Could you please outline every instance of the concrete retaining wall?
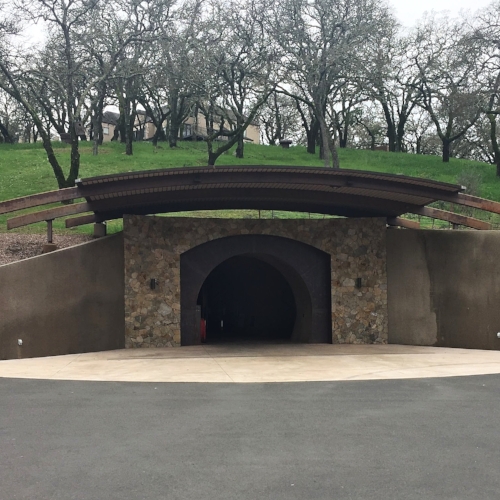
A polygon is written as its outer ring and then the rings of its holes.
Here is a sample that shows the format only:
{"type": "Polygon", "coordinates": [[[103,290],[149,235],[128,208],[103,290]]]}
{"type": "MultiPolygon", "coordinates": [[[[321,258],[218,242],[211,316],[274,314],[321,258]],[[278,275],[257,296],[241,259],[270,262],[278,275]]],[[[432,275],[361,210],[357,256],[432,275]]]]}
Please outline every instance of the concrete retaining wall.
{"type": "Polygon", "coordinates": [[[500,231],[445,231],[388,229],[387,234],[387,263],[389,343],[485,349],[500,349],[500,340],[496,337],[500,329],[500,231]]]}
{"type": "Polygon", "coordinates": [[[124,346],[124,266],[122,233],[105,238],[0,267],[0,359],[23,358],[116,349],[124,346]],[[18,339],[22,339],[23,345],[18,347],[18,339]]]}

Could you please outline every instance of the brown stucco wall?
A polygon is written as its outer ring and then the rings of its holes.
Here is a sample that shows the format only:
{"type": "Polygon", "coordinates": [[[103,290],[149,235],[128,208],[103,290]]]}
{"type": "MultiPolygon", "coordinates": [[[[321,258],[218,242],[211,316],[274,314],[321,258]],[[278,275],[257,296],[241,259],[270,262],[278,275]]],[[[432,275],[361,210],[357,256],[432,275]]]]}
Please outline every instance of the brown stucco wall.
{"type": "Polygon", "coordinates": [[[125,296],[126,347],[178,346],[181,342],[181,326],[180,295],[181,281],[180,264],[181,254],[199,245],[218,238],[248,234],[264,234],[290,238],[313,246],[331,255],[332,329],[332,343],[383,343],[387,341],[386,225],[384,219],[265,220],[223,219],[200,219],[134,216],[124,216],[125,296]],[[150,289],[150,278],[156,278],[160,285],[154,290],[150,289]],[[355,289],[355,280],[358,276],[363,279],[363,288],[355,289]]]}
{"type": "Polygon", "coordinates": [[[497,337],[500,327],[500,231],[445,231],[388,229],[387,234],[387,258],[389,343],[487,349],[500,349],[500,341],[497,337]]]}
{"type": "Polygon", "coordinates": [[[0,359],[23,358],[107,350],[124,347],[124,313],[123,240],[122,233],[97,240],[14,263],[0,266],[0,359]],[[23,347],[18,347],[18,339],[22,339],[23,347]]]}

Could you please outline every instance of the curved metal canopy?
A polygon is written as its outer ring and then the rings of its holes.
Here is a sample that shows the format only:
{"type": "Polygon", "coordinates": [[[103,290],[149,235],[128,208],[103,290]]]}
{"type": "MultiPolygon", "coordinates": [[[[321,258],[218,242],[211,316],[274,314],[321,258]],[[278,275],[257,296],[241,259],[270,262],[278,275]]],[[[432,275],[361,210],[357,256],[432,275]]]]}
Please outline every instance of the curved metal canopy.
{"type": "MultiPolygon", "coordinates": [[[[500,204],[462,194],[461,186],[425,179],[374,172],[315,167],[263,166],[222,166],[218,167],[185,167],[121,173],[76,180],[76,187],[0,203],[0,213],[71,199],[85,198],[86,202],[46,210],[13,218],[8,221],[9,228],[45,220],[88,212],[94,214],[66,220],[68,227],[90,222],[100,222],[121,217],[125,214],[150,214],[183,211],[218,209],[257,209],[311,212],[352,217],[382,217],[395,218],[405,213],[415,213],[443,219],[438,212],[449,213],[426,207],[430,203],[442,200],[500,213],[500,204]]],[[[452,213],[446,220],[483,229],[489,228],[486,222],[452,213]]]]}
{"type": "Polygon", "coordinates": [[[321,213],[346,216],[396,216],[409,211],[416,206],[423,206],[439,199],[441,194],[456,194],[462,189],[458,186],[402,176],[367,172],[316,168],[240,166],[236,167],[198,168],[177,168],[109,175],[79,180],[77,185],[81,193],[92,206],[94,211],[104,217],[111,215],[115,217],[128,213],[158,213],[207,209],[271,209],[321,213]]]}

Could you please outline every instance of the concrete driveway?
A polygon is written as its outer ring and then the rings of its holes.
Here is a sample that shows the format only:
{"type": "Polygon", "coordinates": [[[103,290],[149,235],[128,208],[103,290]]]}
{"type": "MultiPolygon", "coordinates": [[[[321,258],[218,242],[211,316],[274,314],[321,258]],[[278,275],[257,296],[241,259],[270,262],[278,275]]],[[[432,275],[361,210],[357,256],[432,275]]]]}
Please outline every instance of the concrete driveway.
{"type": "Polygon", "coordinates": [[[392,345],[260,344],[229,344],[196,346],[177,348],[127,349],[103,352],[18,360],[0,361],[0,377],[32,378],[37,379],[148,382],[201,382],[222,383],[226,382],[243,383],[398,379],[455,376],[500,373],[500,351],[487,351],[392,345]]]}
{"type": "MultiPolygon", "coordinates": [[[[159,383],[50,380],[7,378],[4,370],[0,382],[0,499],[47,500],[139,500],[334,499],[413,500],[430,499],[498,499],[500,488],[500,427],[497,422],[500,411],[500,374],[454,377],[343,381],[244,383],[159,383]]],[[[492,353],[484,353],[485,365],[493,365],[492,353]]],[[[270,351],[268,358],[287,358],[270,351]]],[[[332,364],[339,362],[337,354],[329,357],[332,364]]],[[[170,357],[152,361],[170,363],[170,357]]],[[[292,356],[287,362],[294,363],[298,356],[292,356]]]]}

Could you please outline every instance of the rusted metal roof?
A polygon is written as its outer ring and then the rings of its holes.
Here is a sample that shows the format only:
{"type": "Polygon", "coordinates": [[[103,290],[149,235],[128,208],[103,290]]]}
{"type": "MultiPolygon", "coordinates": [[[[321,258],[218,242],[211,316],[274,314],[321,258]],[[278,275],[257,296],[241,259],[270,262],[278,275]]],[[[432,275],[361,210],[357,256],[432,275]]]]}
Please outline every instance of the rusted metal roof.
{"type": "MultiPolygon", "coordinates": [[[[312,212],[351,217],[388,217],[393,221],[404,213],[422,213],[422,208],[435,201],[442,200],[500,213],[500,204],[463,194],[461,186],[419,178],[375,172],[314,167],[270,166],[250,166],[193,167],[171,168],[144,171],[127,172],[81,179],[77,180],[76,187],[7,201],[0,204],[0,214],[62,200],[85,198],[86,202],[15,217],[7,222],[9,228],[58,217],[94,212],[92,216],[82,216],[67,220],[68,227],[93,221],[103,221],[121,217],[125,214],[147,214],[210,209],[267,209],[312,212]]],[[[471,227],[488,228],[487,222],[472,222],[471,227]]],[[[439,216],[440,212],[434,209],[432,216],[439,216]]]]}
{"type": "Polygon", "coordinates": [[[124,173],[81,179],[77,183],[80,192],[103,218],[107,212],[112,212],[114,217],[121,213],[147,213],[222,208],[245,208],[289,210],[351,216],[397,216],[409,211],[415,206],[424,206],[439,199],[442,195],[458,194],[461,190],[461,186],[404,176],[352,170],[341,170],[312,167],[261,166],[214,167],[188,167],[124,173]]]}

